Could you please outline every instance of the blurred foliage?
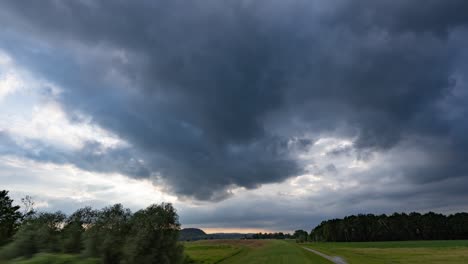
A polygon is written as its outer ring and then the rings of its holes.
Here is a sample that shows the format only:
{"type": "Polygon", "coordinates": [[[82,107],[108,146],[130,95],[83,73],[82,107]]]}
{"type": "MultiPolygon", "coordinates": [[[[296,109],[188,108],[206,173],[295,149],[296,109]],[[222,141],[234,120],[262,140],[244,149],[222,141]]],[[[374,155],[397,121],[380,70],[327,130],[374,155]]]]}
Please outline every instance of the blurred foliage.
{"type": "Polygon", "coordinates": [[[158,263],[162,264],[179,263],[183,260],[183,246],[178,243],[178,234],[180,227],[177,214],[172,204],[163,204],[159,205],[152,205],[145,209],[135,213],[130,223],[131,230],[130,230],[125,248],[125,263],[158,263]]]}
{"type": "MultiPolygon", "coordinates": [[[[99,210],[94,210],[89,207],[82,208],[67,216],[61,212],[49,213],[40,213],[29,207],[23,214],[18,212],[20,206],[12,206],[12,201],[4,190],[0,193],[2,215],[0,224],[0,231],[7,235],[2,236],[6,244],[0,249],[0,263],[101,263],[106,264],[129,263],[158,263],[163,264],[188,262],[183,253],[183,246],[178,241],[180,226],[177,213],[171,204],[154,204],[133,214],[130,210],[118,204],[99,210]]],[[[28,197],[28,205],[33,205],[32,199],[28,197]]]]}

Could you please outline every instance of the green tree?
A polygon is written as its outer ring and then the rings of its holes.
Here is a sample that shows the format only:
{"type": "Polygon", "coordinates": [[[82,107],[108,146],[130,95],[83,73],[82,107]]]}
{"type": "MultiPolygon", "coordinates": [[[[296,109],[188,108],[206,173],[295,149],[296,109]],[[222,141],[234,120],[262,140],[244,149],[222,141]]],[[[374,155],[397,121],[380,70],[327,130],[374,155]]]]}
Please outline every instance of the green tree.
{"type": "Polygon", "coordinates": [[[111,264],[120,263],[123,258],[123,249],[130,227],[130,220],[132,216],[130,209],[124,209],[121,204],[117,204],[98,211],[96,217],[89,226],[88,230],[85,233],[85,255],[101,258],[102,262],[105,264],[111,264]]]}
{"type": "Polygon", "coordinates": [[[65,215],[60,212],[54,213],[43,213],[37,214],[24,221],[14,236],[13,242],[4,247],[0,255],[3,258],[9,259],[22,256],[23,257],[30,257],[39,252],[59,252],[61,248],[60,234],[61,226],[65,219],[65,215]]]}
{"type": "Polygon", "coordinates": [[[22,215],[19,211],[20,206],[13,206],[13,201],[8,195],[8,191],[4,190],[0,192],[0,246],[10,242],[13,236],[17,230],[19,226],[22,215]]]}
{"type": "Polygon", "coordinates": [[[91,225],[96,217],[97,212],[93,210],[89,207],[84,207],[86,208],[79,209],[68,217],[62,231],[62,239],[63,251],[66,253],[80,253],[84,247],[83,243],[85,230],[85,227],[91,225]]]}
{"type": "Polygon", "coordinates": [[[183,246],[178,242],[178,238],[180,227],[176,211],[171,204],[163,204],[159,205],[154,204],[148,207],[135,213],[131,221],[131,230],[128,237],[125,248],[125,263],[139,263],[144,264],[157,263],[164,264],[181,263],[183,260],[183,246]]]}
{"type": "Polygon", "coordinates": [[[293,235],[293,239],[294,237],[296,240],[296,242],[301,243],[308,241],[308,235],[307,231],[303,230],[296,230],[293,235]]]}
{"type": "Polygon", "coordinates": [[[433,212],[422,214],[413,212],[409,214],[403,213],[395,213],[391,215],[369,215],[348,216],[343,219],[335,219],[324,221],[312,230],[311,235],[311,239],[315,241],[380,241],[403,240],[412,240],[419,239],[430,240],[453,239],[468,239],[468,228],[466,224],[468,221],[468,213],[460,213],[453,215],[446,216],[442,214],[437,214],[433,212]]]}

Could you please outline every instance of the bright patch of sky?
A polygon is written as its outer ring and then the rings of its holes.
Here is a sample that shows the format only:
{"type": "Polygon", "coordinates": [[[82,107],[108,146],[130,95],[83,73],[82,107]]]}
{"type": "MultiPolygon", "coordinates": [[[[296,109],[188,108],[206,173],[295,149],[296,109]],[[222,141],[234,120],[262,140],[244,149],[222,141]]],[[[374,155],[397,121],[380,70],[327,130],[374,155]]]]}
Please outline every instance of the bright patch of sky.
{"type": "Polygon", "coordinates": [[[0,87],[0,131],[6,133],[20,143],[26,140],[38,140],[53,146],[65,149],[80,149],[87,141],[96,141],[102,144],[106,148],[126,147],[127,143],[115,135],[101,128],[92,122],[92,118],[79,113],[74,113],[73,121],[65,112],[57,101],[57,97],[60,96],[62,89],[51,83],[33,76],[19,67],[15,65],[14,61],[4,52],[0,50],[0,87]]]}

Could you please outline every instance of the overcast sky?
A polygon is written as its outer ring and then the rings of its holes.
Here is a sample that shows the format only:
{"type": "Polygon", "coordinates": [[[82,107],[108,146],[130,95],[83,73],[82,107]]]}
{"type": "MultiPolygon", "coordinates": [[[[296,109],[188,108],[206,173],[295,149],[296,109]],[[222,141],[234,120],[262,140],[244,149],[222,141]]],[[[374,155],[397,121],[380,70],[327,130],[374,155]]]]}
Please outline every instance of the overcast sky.
{"type": "Polygon", "coordinates": [[[317,0],[200,0],[104,1],[94,0],[60,1],[54,0],[32,1],[5,0],[0,2],[0,189],[7,189],[16,200],[25,195],[32,195],[39,210],[70,212],[87,204],[97,208],[120,202],[136,211],[152,203],[171,202],[176,206],[183,226],[200,227],[210,231],[241,231],[310,229],[323,220],[355,213],[426,212],[430,210],[445,213],[468,211],[468,1],[348,0],[321,1],[317,0]]]}

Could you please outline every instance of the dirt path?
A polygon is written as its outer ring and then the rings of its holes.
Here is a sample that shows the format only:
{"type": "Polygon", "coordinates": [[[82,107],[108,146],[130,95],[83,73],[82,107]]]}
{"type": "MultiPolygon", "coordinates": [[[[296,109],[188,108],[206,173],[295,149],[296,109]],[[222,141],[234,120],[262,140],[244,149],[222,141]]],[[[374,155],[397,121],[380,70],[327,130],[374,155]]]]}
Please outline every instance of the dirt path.
{"type": "Polygon", "coordinates": [[[341,257],[335,256],[329,256],[318,251],[311,249],[312,248],[302,247],[306,250],[318,255],[331,261],[336,264],[347,264],[347,262],[343,259],[341,257]]]}

